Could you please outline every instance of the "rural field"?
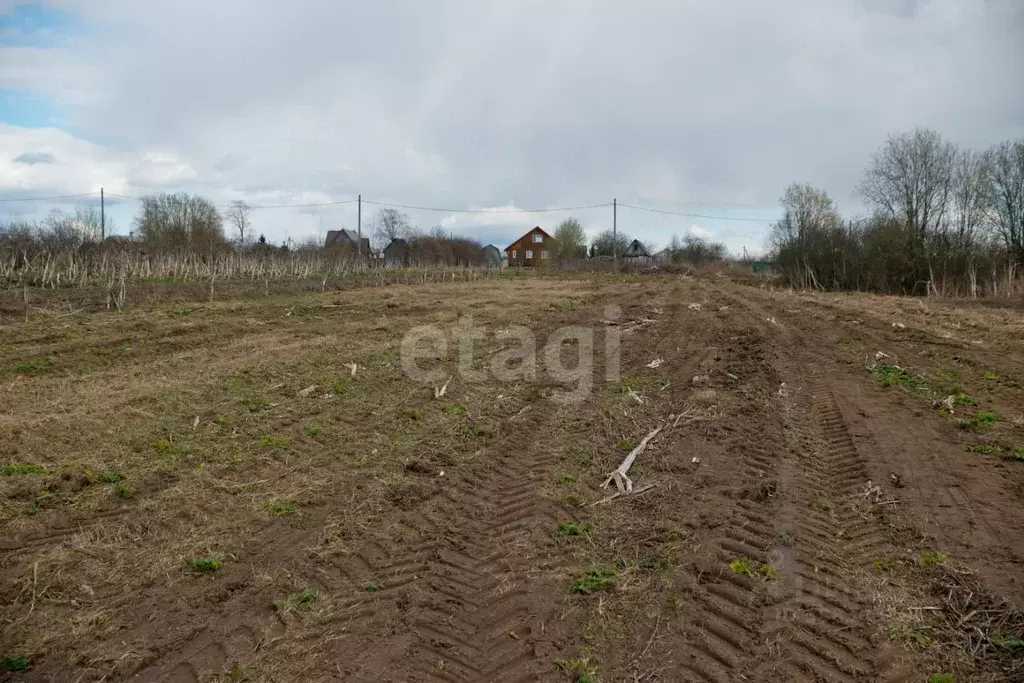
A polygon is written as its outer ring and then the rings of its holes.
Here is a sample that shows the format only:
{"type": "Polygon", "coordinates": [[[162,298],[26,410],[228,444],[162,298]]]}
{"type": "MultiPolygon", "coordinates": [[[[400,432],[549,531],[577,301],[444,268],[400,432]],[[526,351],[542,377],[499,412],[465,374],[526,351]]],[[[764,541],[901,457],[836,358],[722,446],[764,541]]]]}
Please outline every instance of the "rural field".
{"type": "Polygon", "coordinates": [[[1003,304],[852,294],[801,293],[707,277],[662,273],[504,278],[144,304],[117,310],[20,314],[13,303],[0,324],[0,679],[15,681],[668,681],[987,682],[1024,680],[1024,309],[1003,304]],[[447,352],[417,362],[439,376],[428,380],[406,371],[403,338],[425,324],[448,336],[447,352]],[[525,325],[536,339],[536,372],[495,372],[519,343],[502,332],[525,325]],[[600,487],[631,452],[633,492],[600,487]],[[481,331],[469,353],[455,339],[468,317],[481,331]],[[592,357],[592,372],[572,377],[547,370],[592,357]]]}

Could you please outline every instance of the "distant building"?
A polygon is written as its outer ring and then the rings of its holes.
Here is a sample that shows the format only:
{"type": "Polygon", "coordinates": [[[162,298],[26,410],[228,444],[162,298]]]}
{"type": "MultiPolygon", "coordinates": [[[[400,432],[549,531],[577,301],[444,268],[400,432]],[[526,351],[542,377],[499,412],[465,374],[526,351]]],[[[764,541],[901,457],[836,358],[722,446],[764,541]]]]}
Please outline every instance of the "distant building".
{"type": "Polygon", "coordinates": [[[384,264],[389,267],[408,267],[410,260],[410,250],[408,242],[402,238],[395,238],[383,249],[383,256],[384,264]]]}
{"type": "Polygon", "coordinates": [[[667,264],[672,262],[672,253],[667,247],[655,253],[652,258],[655,264],[667,264]]]}
{"type": "Polygon", "coordinates": [[[553,237],[537,226],[519,238],[505,249],[508,259],[508,266],[537,266],[549,263],[555,246],[555,241],[553,237]]]}
{"type": "Polygon", "coordinates": [[[365,237],[360,239],[358,234],[343,228],[339,230],[328,230],[326,238],[324,248],[339,247],[349,248],[356,250],[357,246],[361,245],[361,253],[368,256],[372,256],[372,252],[369,239],[365,237]]]}
{"type": "Polygon", "coordinates": [[[634,239],[629,245],[622,256],[628,259],[634,259],[638,262],[645,262],[650,260],[651,256],[646,247],[638,240],[634,239]]]}
{"type": "Polygon", "coordinates": [[[481,249],[481,258],[483,265],[490,267],[500,267],[503,260],[501,250],[497,247],[491,244],[489,244],[481,249]]]}

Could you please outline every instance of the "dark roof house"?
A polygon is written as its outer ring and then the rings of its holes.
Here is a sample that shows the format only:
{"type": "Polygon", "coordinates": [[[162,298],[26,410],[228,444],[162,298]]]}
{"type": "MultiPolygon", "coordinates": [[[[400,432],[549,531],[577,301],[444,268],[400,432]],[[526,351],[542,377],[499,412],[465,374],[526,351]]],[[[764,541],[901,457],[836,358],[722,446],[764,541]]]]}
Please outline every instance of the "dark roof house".
{"type": "Polygon", "coordinates": [[[403,267],[408,267],[410,259],[410,249],[407,240],[400,238],[395,238],[383,249],[383,256],[386,266],[403,267]]]}
{"type": "Polygon", "coordinates": [[[369,255],[372,254],[369,238],[364,237],[360,239],[357,233],[343,228],[339,230],[328,230],[324,246],[327,248],[338,246],[348,246],[355,249],[357,245],[361,246],[361,253],[369,255]]]}
{"type": "Polygon", "coordinates": [[[650,258],[650,254],[645,246],[639,241],[639,240],[633,239],[622,256],[626,258],[650,258]]]}
{"type": "Polygon", "coordinates": [[[501,252],[497,247],[491,244],[489,244],[481,249],[481,257],[484,265],[489,266],[500,266],[503,259],[501,252]]]}
{"type": "Polygon", "coordinates": [[[543,265],[549,262],[556,242],[553,237],[537,225],[506,248],[509,266],[530,266],[543,265]]]}

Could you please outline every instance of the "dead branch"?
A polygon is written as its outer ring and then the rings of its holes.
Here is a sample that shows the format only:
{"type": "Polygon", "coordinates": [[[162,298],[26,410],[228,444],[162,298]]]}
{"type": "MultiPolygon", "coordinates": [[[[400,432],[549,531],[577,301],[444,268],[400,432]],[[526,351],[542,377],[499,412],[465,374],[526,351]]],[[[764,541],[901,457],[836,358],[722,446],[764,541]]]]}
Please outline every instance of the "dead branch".
{"type": "Polygon", "coordinates": [[[615,481],[618,488],[622,491],[623,483],[627,492],[632,492],[632,481],[628,478],[627,474],[636,457],[645,449],[647,445],[664,427],[664,423],[648,433],[644,438],[626,457],[616,470],[612,472],[602,485],[601,488],[607,488],[612,481],[615,481]]]}

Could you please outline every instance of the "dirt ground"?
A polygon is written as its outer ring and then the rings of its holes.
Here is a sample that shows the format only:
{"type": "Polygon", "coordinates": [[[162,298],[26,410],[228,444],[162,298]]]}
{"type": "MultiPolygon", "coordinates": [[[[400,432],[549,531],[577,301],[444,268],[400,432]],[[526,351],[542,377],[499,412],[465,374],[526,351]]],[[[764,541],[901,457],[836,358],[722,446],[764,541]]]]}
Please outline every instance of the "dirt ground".
{"type": "Polygon", "coordinates": [[[211,303],[166,302],[120,312],[43,313],[0,323],[0,680],[25,681],[858,681],[1024,681],[1024,313],[1013,308],[862,295],[808,294],[666,274],[395,285],[332,293],[279,294],[211,303]],[[487,328],[460,369],[458,343],[419,364],[440,370],[438,381],[413,380],[402,367],[402,338],[416,326],[433,325],[450,337],[466,317],[487,328]],[[515,346],[502,332],[525,325],[537,339],[537,374],[499,379],[488,371],[515,346]],[[573,402],[574,380],[551,375],[548,349],[569,366],[593,346],[593,389],[573,402]],[[599,486],[644,437],[660,427],[628,471],[636,492],[605,501],[616,489],[599,486]],[[578,325],[579,339],[559,334],[578,325]]]}

